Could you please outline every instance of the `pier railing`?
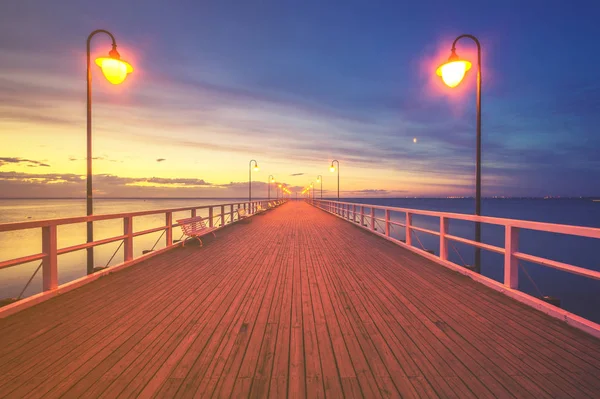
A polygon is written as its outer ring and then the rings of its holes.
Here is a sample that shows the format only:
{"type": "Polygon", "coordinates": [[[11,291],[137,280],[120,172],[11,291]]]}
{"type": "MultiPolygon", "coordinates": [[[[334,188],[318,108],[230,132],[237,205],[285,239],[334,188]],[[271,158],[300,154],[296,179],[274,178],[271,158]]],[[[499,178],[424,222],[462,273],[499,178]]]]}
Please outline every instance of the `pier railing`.
{"type": "Polygon", "coordinates": [[[523,229],[600,239],[600,228],[596,228],[566,225],[492,217],[434,211],[412,209],[322,200],[308,200],[315,206],[349,221],[353,221],[361,227],[369,230],[376,234],[426,253],[426,251],[413,246],[413,232],[422,232],[439,237],[439,258],[448,262],[448,247],[449,241],[455,241],[485,250],[504,255],[504,285],[510,288],[518,288],[518,260],[525,261],[594,279],[600,280],[600,272],[524,253],[519,251],[519,231],[523,229]],[[449,225],[451,220],[459,220],[503,226],[505,231],[504,247],[496,246],[449,234],[449,225]],[[412,215],[421,215],[439,218],[439,229],[433,230],[415,226],[412,222],[412,215]],[[391,226],[399,226],[405,229],[405,242],[391,237],[391,226]],[[404,223],[392,220],[392,213],[402,214],[404,223]],[[380,232],[376,230],[375,222],[380,222],[384,227],[384,231],[380,232]],[[385,216],[381,219],[375,216],[375,210],[382,210],[385,216]]]}
{"type": "Polygon", "coordinates": [[[0,261],[0,269],[12,267],[31,262],[40,260],[42,269],[42,284],[43,292],[52,291],[58,289],[58,256],[69,253],[114,242],[122,241],[124,248],[122,265],[141,260],[153,255],[152,253],[139,256],[134,259],[134,238],[160,231],[164,232],[166,247],[159,252],[175,247],[180,244],[173,241],[173,228],[178,227],[179,223],[173,223],[173,213],[189,212],[194,218],[199,210],[208,210],[208,223],[210,227],[220,228],[239,220],[237,209],[244,208],[250,216],[255,215],[259,208],[268,209],[268,203],[282,204],[283,200],[260,200],[250,202],[240,202],[192,207],[175,208],[133,212],[54,219],[0,224],[0,233],[29,229],[39,229],[42,237],[42,247],[40,252],[21,257],[0,261]],[[61,248],[57,246],[58,226],[97,221],[115,220],[120,218],[123,223],[123,234],[94,241],[61,248]],[[151,215],[164,215],[165,225],[134,232],[133,228],[134,218],[151,215]]]}
{"type": "MultiPolygon", "coordinates": [[[[346,220],[413,251],[447,266],[451,265],[453,269],[461,272],[466,269],[449,260],[449,243],[454,242],[466,244],[504,256],[503,285],[507,291],[518,291],[519,282],[518,261],[524,261],[578,275],[600,281],[600,272],[593,270],[526,253],[519,251],[519,232],[523,229],[574,236],[586,237],[600,240],[600,228],[596,228],[566,225],[492,217],[374,205],[323,200],[307,200],[312,205],[346,220]],[[451,220],[456,220],[501,226],[504,228],[504,246],[498,246],[476,241],[448,233],[451,220]],[[439,237],[439,255],[413,245],[413,238],[417,231],[439,237]],[[437,218],[439,222],[438,228],[434,230],[413,225],[413,215],[421,215],[437,218]],[[404,230],[405,240],[392,237],[391,230],[395,225],[404,230]],[[376,215],[377,210],[380,216],[383,212],[383,218],[376,215]]],[[[520,292],[518,299],[536,307],[544,306],[536,298],[524,299],[521,295],[528,295],[520,292]]],[[[480,275],[476,278],[487,285],[500,285],[496,281],[480,275]]],[[[593,323],[574,315],[578,323],[593,323]]],[[[565,318],[561,312],[561,318],[565,318]]]]}

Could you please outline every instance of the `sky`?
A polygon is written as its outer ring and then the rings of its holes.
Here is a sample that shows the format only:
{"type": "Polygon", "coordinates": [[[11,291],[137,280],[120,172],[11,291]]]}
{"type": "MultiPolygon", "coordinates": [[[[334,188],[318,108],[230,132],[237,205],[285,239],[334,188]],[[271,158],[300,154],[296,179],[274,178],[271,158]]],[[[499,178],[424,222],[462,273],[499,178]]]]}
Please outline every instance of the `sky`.
{"type": "MultiPolygon", "coordinates": [[[[115,35],[121,57],[135,68],[122,85],[112,86],[93,64],[93,151],[94,195],[100,197],[242,197],[248,194],[248,161],[256,159],[261,170],[252,174],[254,197],[266,196],[269,175],[298,192],[323,175],[323,196],[335,196],[337,176],[328,169],[333,158],[340,162],[341,197],[437,197],[474,195],[476,119],[474,67],[456,89],[445,87],[434,71],[450,54],[451,42],[462,33],[477,35],[482,45],[482,187],[483,196],[600,196],[600,91],[598,46],[600,3],[591,0],[463,1],[307,1],[103,0],[5,0],[0,3],[0,197],[85,197],[86,164],[86,38],[94,29],[107,29],[115,35]]],[[[107,56],[110,46],[109,36],[96,35],[92,42],[92,58],[107,56]]],[[[465,38],[457,43],[457,54],[476,63],[476,47],[465,38]]]]}

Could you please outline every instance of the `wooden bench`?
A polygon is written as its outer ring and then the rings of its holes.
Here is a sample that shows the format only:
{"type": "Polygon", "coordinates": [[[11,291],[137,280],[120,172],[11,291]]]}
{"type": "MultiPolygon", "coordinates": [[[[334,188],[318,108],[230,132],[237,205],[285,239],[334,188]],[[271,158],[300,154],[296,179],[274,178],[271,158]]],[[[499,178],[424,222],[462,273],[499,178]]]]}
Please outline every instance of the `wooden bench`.
{"type": "Polygon", "coordinates": [[[200,246],[204,246],[200,237],[208,234],[212,234],[215,238],[216,236],[214,232],[218,227],[208,227],[202,216],[198,216],[194,217],[176,220],[181,227],[183,232],[187,237],[183,242],[182,246],[185,246],[185,241],[189,238],[195,238],[200,242],[200,246]]]}
{"type": "Polygon", "coordinates": [[[247,209],[242,208],[238,208],[237,210],[238,216],[238,221],[247,220],[251,220],[249,219],[249,215],[246,210],[247,209]]]}

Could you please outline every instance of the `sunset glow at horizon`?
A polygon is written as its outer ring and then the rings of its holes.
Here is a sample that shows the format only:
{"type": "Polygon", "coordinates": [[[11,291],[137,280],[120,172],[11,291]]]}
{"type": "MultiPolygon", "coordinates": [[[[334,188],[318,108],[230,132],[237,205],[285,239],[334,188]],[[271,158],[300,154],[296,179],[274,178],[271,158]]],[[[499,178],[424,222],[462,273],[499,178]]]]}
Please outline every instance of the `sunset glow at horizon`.
{"type": "MultiPolygon", "coordinates": [[[[483,196],[599,196],[599,191],[600,114],[594,106],[600,98],[593,54],[583,54],[572,42],[592,40],[598,29],[589,12],[556,5],[540,9],[525,5],[516,16],[509,5],[486,5],[467,14],[451,10],[442,18],[432,18],[426,5],[410,5],[410,21],[399,25],[393,17],[401,6],[390,1],[378,11],[366,6],[345,5],[345,18],[334,5],[295,8],[282,5],[214,4],[206,9],[192,2],[180,7],[164,4],[144,4],[143,8],[111,0],[100,3],[57,5],[37,0],[0,5],[0,197],[85,197],[85,38],[93,29],[108,29],[116,35],[121,55],[135,68],[134,74],[118,73],[112,85],[94,64],[93,152],[94,188],[96,197],[243,197],[247,195],[248,159],[260,160],[260,173],[252,173],[253,197],[266,197],[271,174],[292,191],[301,192],[309,180],[322,174],[323,197],[337,196],[337,173],[327,173],[332,159],[340,160],[341,197],[474,196],[475,150],[475,105],[474,74],[453,89],[446,87],[434,70],[447,59],[452,40],[461,33],[474,33],[483,43],[483,196]],[[534,55],[533,50],[562,54],[552,64],[534,55]],[[563,21],[566,30],[559,34],[551,29],[555,21],[563,21]],[[119,8],[119,16],[109,10],[119,8]]],[[[92,60],[106,56],[111,40],[100,36],[92,43],[92,60]]],[[[460,57],[474,61],[472,43],[460,43],[460,57]]]]}

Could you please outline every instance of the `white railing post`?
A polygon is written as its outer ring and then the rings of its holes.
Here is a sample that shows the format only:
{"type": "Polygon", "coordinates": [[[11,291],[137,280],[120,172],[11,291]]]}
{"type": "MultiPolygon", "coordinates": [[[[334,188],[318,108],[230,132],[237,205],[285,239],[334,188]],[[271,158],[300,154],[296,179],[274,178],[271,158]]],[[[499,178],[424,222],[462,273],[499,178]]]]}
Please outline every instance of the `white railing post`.
{"type": "Polygon", "coordinates": [[[504,285],[513,289],[518,289],[518,259],[514,256],[514,252],[518,252],[519,228],[507,225],[505,227],[505,250],[504,273],[504,285]]]}
{"type": "Polygon", "coordinates": [[[172,245],[173,244],[172,233],[173,233],[172,212],[166,212],[166,245],[167,247],[172,245]]]}
{"type": "Polygon", "coordinates": [[[58,285],[57,254],[57,226],[55,225],[42,227],[42,250],[45,255],[42,261],[43,273],[43,291],[47,291],[56,289],[58,285]]]}
{"type": "Polygon", "coordinates": [[[440,245],[439,243],[440,250],[440,257],[443,261],[448,259],[448,241],[445,235],[448,233],[449,221],[448,217],[440,216],[440,245]]]}
{"type": "Polygon", "coordinates": [[[221,226],[224,226],[225,224],[224,215],[225,217],[225,209],[224,205],[221,205],[221,211],[220,215],[221,221],[221,226]]]}
{"type": "Polygon", "coordinates": [[[411,227],[412,223],[412,214],[408,212],[406,212],[405,235],[406,235],[405,240],[406,244],[408,245],[412,245],[411,227]]]}
{"type": "Polygon", "coordinates": [[[360,222],[361,226],[364,226],[364,206],[361,206],[360,209],[360,222]]]}
{"type": "Polygon", "coordinates": [[[385,232],[386,236],[390,236],[390,212],[387,208],[385,211],[385,232]]]}
{"type": "Polygon", "coordinates": [[[197,211],[196,209],[192,209],[191,212],[191,216],[192,218],[197,216],[197,211]]]}
{"type": "Polygon", "coordinates": [[[213,227],[214,226],[213,215],[213,208],[211,205],[209,208],[209,227],[213,227]]]}
{"type": "Polygon", "coordinates": [[[371,230],[375,231],[375,208],[371,207],[370,215],[371,219],[370,224],[371,230]]]}
{"type": "Polygon", "coordinates": [[[355,222],[356,222],[356,205],[353,205],[352,208],[352,221],[355,222]]]}
{"type": "Polygon", "coordinates": [[[133,216],[128,216],[123,219],[124,236],[125,235],[127,236],[124,240],[124,263],[133,259],[133,216]]]}
{"type": "Polygon", "coordinates": [[[234,219],[234,207],[232,203],[230,206],[230,222],[233,223],[234,219]]]}

